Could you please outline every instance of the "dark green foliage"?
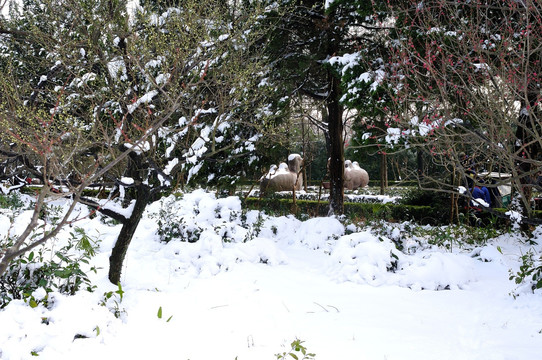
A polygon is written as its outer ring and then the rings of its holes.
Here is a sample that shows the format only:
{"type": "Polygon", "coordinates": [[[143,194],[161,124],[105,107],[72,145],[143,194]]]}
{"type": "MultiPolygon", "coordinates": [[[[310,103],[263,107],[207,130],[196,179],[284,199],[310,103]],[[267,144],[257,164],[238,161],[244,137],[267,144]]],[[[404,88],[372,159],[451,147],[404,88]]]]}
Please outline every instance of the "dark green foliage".
{"type": "Polygon", "coordinates": [[[408,192],[401,200],[401,204],[412,206],[427,206],[432,208],[433,210],[426,215],[427,216],[435,219],[437,223],[447,223],[449,220],[451,203],[449,194],[440,192],[430,191],[419,189],[415,189],[408,192]]]}
{"type": "Polygon", "coordinates": [[[327,173],[327,166],[328,156],[325,142],[322,140],[318,141],[311,142],[311,147],[313,147],[312,153],[314,154],[312,159],[306,159],[307,175],[309,178],[309,180],[320,181],[326,177],[327,173]]]}
{"type": "MultiPolygon", "coordinates": [[[[358,203],[344,202],[344,215],[354,219],[376,220],[399,221],[413,220],[425,224],[441,224],[445,223],[446,219],[442,217],[436,217],[436,209],[429,206],[386,204],[378,204],[358,203]]],[[[301,200],[297,200],[295,206],[291,199],[265,198],[247,198],[243,203],[247,208],[260,210],[277,216],[284,215],[293,214],[300,218],[305,214],[311,216],[327,216],[327,201],[301,200]]]]}
{"type": "Polygon", "coordinates": [[[18,193],[17,192],[13,192],[7,195],[0,195],[0,208],[7,209],[19,209],[23,207],[24,207],[24,203],[22,202],[18,193]]]}
{"type": "Polygon", "coordinates": [[[440,207],[449,202],[449,197],[447,194],[439,193],[434,193],[430,191],[425,190],[416,188],[417,189],[410,190],[406,195],[402,197],[401,202],[402,204],[411,205],[424,205],[429,206],[440,207]]]}
{"type": "Polygon", "coordinates": [[[52,290],[65,294],[72,295],[82,288],[92,292],[94,288],[87,275],[81,268],[81,264],[88,264],[95,252],[95,243],[86,235],[82,229],[76,228],[68,244],[56,251],[52,257],[47,253],[43,247],[37,250],[21,256],[12,261],[7,270],[0,278],[0,308],[7,306],[12,300],[21,299],[33,307],[41,303],[47,307],[48,301],[48,296],[41,299],[34,299],[33,292],[42,287],[48,295],[52,290]]]}
{"type": "Polygon", "coordinates": [[[510,272],[510,280],[512,280],[519,285],[526,282],[530,283],[532,291],[542,288],[542,257],[540,254],[536,254],[530,250],[525,254],[521,257],[522,263],[519,269],[516,273],[510,272]]]}

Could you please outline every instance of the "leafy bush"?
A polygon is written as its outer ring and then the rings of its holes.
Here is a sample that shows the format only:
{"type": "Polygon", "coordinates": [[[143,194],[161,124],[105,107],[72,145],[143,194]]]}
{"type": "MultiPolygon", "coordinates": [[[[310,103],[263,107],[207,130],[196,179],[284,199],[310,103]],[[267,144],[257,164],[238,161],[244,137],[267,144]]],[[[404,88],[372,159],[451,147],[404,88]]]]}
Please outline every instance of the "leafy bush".
{"type": "Polygon", "coordinates": [[[522,261],[519,269],[516,273],[510,272],[510,280],[512,280],[518,285],[526,283],[530,285],[532,291],[542,288],[542,254],[537,254],[531,249],[521,257],[522,261]]]}
{"type": "MultiPolygon", "coordinates": [[[[41,303],[47,307],[48,301],[48,294],[54,290],[64,294],[72,295],[82,288],[90,291],[94,289],[87,275],[81,268],[80,264],[88,264],[91,257],[95,255],[96,242],[90,239],[81,228],[76,228],[67,244],[52,254],[43,246],[34,251],[22,255],[11,262],[7,270],[0,278],[0,308],[7,306],[13,299],[22,299],[33,307],[41,303]],[[34,296],[36,292],[40,294],[38,297],[34,296]]],[[[8,239],[5,245],[10,247],[12,239],[8,239]]]]}
{"type": "Polygon", "coordinates": [[[11,209],[13,210],[18,209],[22,209],[24,206],[24,204],[20,197],[20,194],[17,192],[12,192],[11,194],[5,195],[0,194],[0,208],[7,209],[11,209]]]}
{"type": "Polygon", "coordinates": [[[449,194],[443,192],[431,191],[414,188],[407,192],[401,199],[400,204],[414,206],[430,206],[433,210],[426,216],[430,216],[435,219],[434,223],[446,223],[450,216],[450,199],[449,194]]]}
{"type": "MultiPolygon", "coordinates": [[[[421,223],[438,224],[440,219],[436,219],[433,215],[435,211],[431,206],[423,206],[371,203],[354,203],[344,202],[344,214],[349,217],[354,219],[375,220],[387,220],[400,221],[415,220],[421,223]]],[[[324,201],[297,200],[295,208],[292,199],[258,198],[247,198],[244,202],[245,207],[260,210],[264,210],[271,215],[277,216],[293,214],[302,220],[304,215],[315,216],[327,216],[328,206],[328,202],[324,201]]]]}
{"type": "MultiPolygon", "coordinates": [[[[182,241],[195,242],[199,239],[202,229],[196,226],[194,219],[189,219],[186,217],[193,216],[192,213],[188,214],[182,214],[178,208],[182,195],[174,195],[160,200],[160,208],[158,212],[149,215],[157,220],[157,232],[161,240],[166,243],[175,239],[179,239],[182,241]]],[[[197,209],[194,213],[198,213],[197,209]]]]}

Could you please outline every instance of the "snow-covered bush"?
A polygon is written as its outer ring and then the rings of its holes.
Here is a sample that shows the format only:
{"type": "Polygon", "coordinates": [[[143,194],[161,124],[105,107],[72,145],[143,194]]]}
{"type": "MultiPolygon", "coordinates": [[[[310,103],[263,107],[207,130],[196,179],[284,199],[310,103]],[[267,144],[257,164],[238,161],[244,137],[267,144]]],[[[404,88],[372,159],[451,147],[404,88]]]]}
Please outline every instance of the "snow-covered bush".
{"type": "MultiPolygon", "coordinates": [[[[82,264],[89,264],[89,260],[95,255],[96,242],[89,238],[81,228],[75,228],[66,244],[54,252],[46,246],[42,246],[26,254],[21,255],[11,262],[7,270],[0,278],[0,308],[4,307],[13,300],[20,299],[28,303],[31,307],[35,307],[39,304],[48,305],[48,293],[56,292],[73,295],[82,288],[92,292],[94,288],[89,278],[82,268],[82,264]]],[[[0,241],[0,247],[8,247],[13,239],[0,241]]]]}
{"type": "Polygon", "coordinates": [[[376,237],[368,231],[364,231],[342,236],[334,246],[330,256],[331,268],[331,272],[336,274],[336,278],[341,281],[352,281],[360,283],[365,283],[378,286],[386,283],[388,277],[387,273],[396,271],[398,265],[398,261],[403,255],[396,247],[394,243],[388,239],[383,237],[376,237]]]}
{"type": "Polygon", "coordinates": [[[258,235],[263,219],[254,219],[241,209],[241,203],[238,197],[229,197],[218,199],[213,195],[202,190],[197,190],[192,193],[179,195],[172,195],[159,201],[157,205],[151,207],[149,216],[157,221],[157,233],[163,243],[175,240],[186,242],[197,242],[204,231],[210,231],[221,237],[223,242],[245,242],[258,235]]]}

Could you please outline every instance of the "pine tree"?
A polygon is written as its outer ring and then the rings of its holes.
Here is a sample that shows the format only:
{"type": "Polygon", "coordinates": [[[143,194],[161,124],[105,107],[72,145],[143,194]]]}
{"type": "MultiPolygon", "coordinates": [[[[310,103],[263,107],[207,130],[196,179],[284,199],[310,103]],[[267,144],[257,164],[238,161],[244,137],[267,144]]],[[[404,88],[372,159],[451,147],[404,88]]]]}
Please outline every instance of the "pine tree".
{"type": "Polygon", "coordinates": [[[356,25],[349,13],[349,8],[337,2],[326,8],[326,2],[319,0],[284,0],[278,5],[274,20],[278,23],[269,36],[269,57],[274,59],[272,83],[281,85],[278,90],[282,91],[283,99],[287,99],[291,102],[296,96],[301,95],[323,103],[325,110],[323,117],[327,127],[326,136],[329,154],[329,165],[331,185],[330,202],[330,213],[339,214],[343,212],[344,163],[343,118],[343,106],[341,102],[342,93],[340,85],[340,75],[329,63],[329,58],[352,51],[351,32],[356,25]],[[283,14],[280,9],[288,9],[283,14]]]}

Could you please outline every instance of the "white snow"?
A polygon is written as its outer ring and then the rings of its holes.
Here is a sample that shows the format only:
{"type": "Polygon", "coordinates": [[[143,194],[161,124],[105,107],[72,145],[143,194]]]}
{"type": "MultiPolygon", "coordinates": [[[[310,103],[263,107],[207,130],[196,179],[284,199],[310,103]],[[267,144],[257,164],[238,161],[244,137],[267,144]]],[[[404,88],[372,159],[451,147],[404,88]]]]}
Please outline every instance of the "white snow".
{"type": "Polygon", "coordinates": [[[287,164],[283,162],[281,163],[280,163],[278,167],[274,164],[270,166],[270,169],[260,180],[264,178],[269,179],[271,179],[282,174],[288,174],[291,172],[290,171],[287,164]]]}
{"type": "Polygon", "coordinates": [[[298,157],[300,157],[302,156],[296,153],[293,153],[288,156],[288,160],[289,162],[293,160],[298,157]]]}
{"type": "Polygon", "coordinates": [[[108,63],[107,66],[111,77],[115,79],[119,79],[123,81],[127,79],[126,66],[122,58],[118,57],[108,63]]]}
{"type": "MultiPolygon", "coordinates": [[[[48,308],[41,305],[33,308],[21,300],[14,300],[0,312],[0,360],[31,359],[33,351],[42,359],[223,359],[227,360],[276,359],[275,354],[288,350],[291,342],[297,338],[320,360],[355,359],[445,360],[504,359],[536,360],[542,352],[542,293],[523,291],[516,297],[509,295],[518,288],[509,278],[509,270],[518,271],[520,257],[529,247],[514,233],[504,234],[474,249],[456,247],[450,250],[423,243],[409,244],[409,251],[399,252],[392,241],[406,237],[403,227],[398,224],[385,236],[361,224],[346,226],[336,218],[314,218],[302,221],[291,216],[271,217],[254,210],[243,213],[239,197],[216,198],[212,193],[197,189],[178,199],[172,196],[148,206],[128,251],[122,278],[123,299],[110,300],[101,306],[105,293],[119,289],[107,281],[108,259],[121,225],[105,224],[98,216],[77,222],[91,238],[99,240],[97,254],[89,265],[97,267],[97,272],[87,272],[97,287],[93,293],[82,290],[72,296],[50,292],[48,308]],[[181,224],[197,235],[198,241],[191,243],[177,238],[165,243],[159,241],[157,216],[165,208],[172,217],[166,225],[181,224]],[[116,305],[119,312],[118,319],[113,313],[116,305]]],[[[17,233],[4,214],[0,213],[0,236],[17,233]]],[[[58,250],[72,229],[68,226],[50,246],[58,250]]],[[[13,225],[19,229],[28,221],[28,211],[20,214],[13,225]]],[[[34,291],[36,300],[45,297],[44,289],[34,291]]]]}
{"type": "Polygon", "coordinates": [[[132,104],[129,104],[127,107],[128,112],[131,113],[137,109],[141,104],[147,104],[158,94],[158,90],[151,90],[138,99],[132,104]]]}
{"type": "Polygon", "coordinates": [[[400,128],[394,128],[390,127],[388,128],[387,129],[386,142],[392,144],[398,144],[398,143],[401,139],[401,133],[402,133],[400,128]]]}
{"type": "MultiPolygon", "coordinates": [[[[102,209],[110,210],[115,212],[120,215],[125,216],[123,217],[128,218],[132,215],[133,209],[135,205],[135,200],[130,203],[130,205],[125,208],[124,208],[118,203],[114,201],[106,199],[103,199],[98,201],[99,204],[102,209]]],[[[121,186],[121,198],[124,198],[124,188],[125,187],[121,186]]]]}
{"type": "Polygon", "coordinates": [[[42,82],[46,82],[48,79],[49,78],[45,75],[42,75],[40,78],[38,85],[39,86],[42,82]]]}

